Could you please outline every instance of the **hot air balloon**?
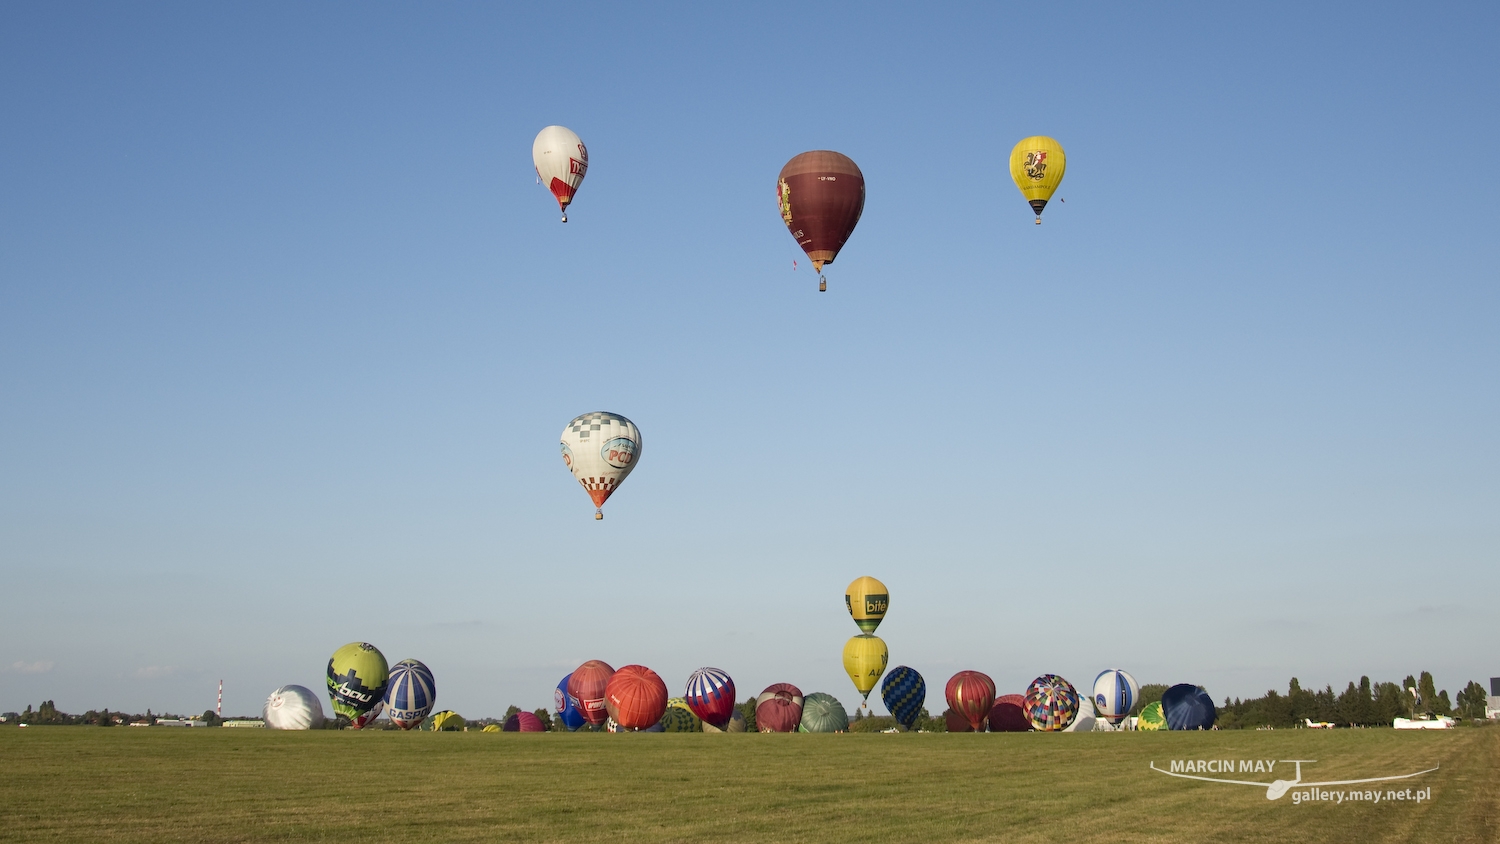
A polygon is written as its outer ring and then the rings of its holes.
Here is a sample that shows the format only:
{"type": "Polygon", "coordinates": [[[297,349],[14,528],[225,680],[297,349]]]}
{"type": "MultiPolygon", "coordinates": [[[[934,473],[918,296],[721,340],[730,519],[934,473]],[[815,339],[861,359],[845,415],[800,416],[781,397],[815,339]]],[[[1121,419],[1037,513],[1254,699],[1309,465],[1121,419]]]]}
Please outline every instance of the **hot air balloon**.
{"type": "Polygon", "coordinates": [[[1168,728],[1172,730],[1198,730],[1211,728],[1216,720],[1216,709],[1212,699],[1203,687],[1190,684],[1177,684],[1166,690],[1161,697],[1161,706],[1168,728]]]}
{"type": "Polygon", "coordinates": [[[1025,696],[1018,694],[1007,694],[998,697],[988,716],[988,727],[990,732],[1027,732],[1033,729],[1030,721],[1025,712],[1025,696]]]}
{"type": "Polygon", "coordinates": [[[560,680],[554,692],[554,711],[558,713],[558,718],[568,731],[575,731],[588,722],[584,718],[578,706],[577,700],[570,695],[567,688],[571,673],[560,680]]]}
{"type": "Polygon", "coordinates": [[[638,729],[627,728],[621,725],[612,718],[607,718],[604,727],[604,731],[608,733],[657,733],[666,732],[663,724],[659,722],[650,725],[649,727],[638,729]]]}
{"type": "Polygon", "coordinates": [[[1158,731],[1168,729],[1168,724],[1164,716],[1162,704],[1159,700],[1144,707],[1137,721],[1137,730],[1144,731],[1158,731]]]}
{"type": "Polygon", "coordinates": [[[534,713],[522,711],[522,712],[513,713],[506,718],[502,727],[503,732],[544,732],[545,728],[541,721],[534,713]]]}
{"type": "Polygon", "coordinates": [[[882,698],[888,710],[898,723],[909,730],[913,728],[920,715],[925,702],[926,691],[925,682],[919,672],[905,666],[896,666],[882,683],[882,698]]]}
{"type": "Polygon", "coordinates": [[[735,705],[735,684],[727,673],[717,668],[705,667],[694,671],[688,680],[684,698],[687,706],[706,724],[722,728],[736,712],[735,705]]]}
{"type": "Polygon", "coordinates": [[[673,706],[669,703],[660,720],[660,724],[665,732],[701,732],[701,721],[686,707],[673,706]]]}
{"type": "Polygon", "coordinates": [[[1025,712],[1033,727],[1040,731],[1060,731],[1072,722],[1078,712],[1078,695],[1073,686],[1058,675],[1045,674],[1035,679],[1028,688],[1025,698],[1025,712]]]}
{"type": "Polygon", "coordinates": [[[846,644],[843,651],[843,666],[862,697],[862,701],[867,701],[868,695],[884,672],[888,661],[888,650],[883,640],[871,634],[863,634],[852,637],[846,644]]]}
{"type": "Polygon", "coordinates": [[[1088,697],[1079,694],[1078,699],[1078,710],[1071,723],[1064,727],[1062,732],[1090,732],[1094,730],[1096,725],[1096,718],[1092,703],[1088,697]]]}
{"type": "Polygon", "coordinates": [[[383,698],[389,720],[404,731],[418,727],[431,711],[435,702],[435,680],[431,671],[420,661],[407,659],[391,667],[387,687],[383,698]]]}
{"type": "Polygon", "coordinates": [[[990,677],[978,671],[967,670],[956,673],[945,686],[945,696],[950,708],[964,717],[973,731],[981,731],[984,723],[995,703],[995,685],[990,677]]]}
{"type": "Polygon", "coordinates": [[[503,731],[501,725],[493,723],[491,723],[484,726],[480,731],[484,733],[498,733],[503,731]]]}
{"type": "Polygon", "coordinates": [[[1110,669],[1099,673],[1093,685],[1093,704],[1099,715],[1110,724],[1117,725],[1128,715],[1139,697],[1139,686],[1131,674],[1119,669],[1110,669]]]}
{"type": "Polygon", "coordinates": [[[641,433],[631,420],[607,411],[582,414],[571,421],[561,434],[561,452],[566,465],[596,504],[596,519],[603,519],[602,506],[631,472],[639,459],[642,447],[641,433]]]}
{"type": "Polygon", "coordinates": [[[562,212],[562,222],[567,223],[566,209],[570,204],[587,171],[588,165],[588,153],[579,136],[565,127],[554,125],[545,127],[536,137],[533,146],[533,160],[538,177],[554,196],[562,212]]]}
{"type": "Polygon", "coordinates": [[[325,718],[319,699],[311,690],[299,685],[287,685],[278,688],[269,696],[263,708],[263,720],[270,729],[293,730],[322,729],[325,718]]]}
{"type": "Polygon", "coordinates": [[[462,716],[452,710],[445,710],[433,714],[428,721],[428,728],[432,731],[464,731],[466,724],[462,716]]]}
{"type": "Polygon", "coordinates": [[[327,687],[335,714],[345,717],[352,723],[360,716],[369,712],[381,703],[388,679],[388,665],[386,659],[376,647],[368,643],[354,642],[339,648],[330,658],[327,668],[327,687]]]}
{"type": "Polygon", "coordinates": [[[722,727],[711,724],[706,721],[703,724],[703,733],[743,733],[747,731],[747,726],[743,713],[736,708],[729,719],[722,727]]]}
{"type": "Polygon", "coordinates": [[[807,254],[820,276],[820,291],[826,291],[826,279],[821,274],[823,264],[832,262],[852,233],[861,216],[865,198],[864,178],[858,166],[845,155],[833,151],[820,150],[802,153],[792,158],[782,169],[778,177],[777,191],[780,213],[790,232],[807,254]]]}
{"type": "Polygon", "coordinates": [[[378,720],[384,709],[384,702],[376,702],[376,705],[370,710],[360,714],[351,720],[349,726],[352,729],[362,729],[368,727],[378,720]]]}
{"type": "Polygon", "coordinates": [[[604,722],[608,716],[605,700],[607,685],[615,670],[605,662],[598,660],[591,660],[584,663],[569,676],[566,694],[575,701],[580,713],[586,722],[596,727],[604,722]]]}
{"type": "Polygon", "coordinates": [[[642,665],[627,665],[612,674],[608,682],[605,695],[606,708],[610,718],[627,730],[642,730],[658,724],[666,708],[668,694],[665,684],[656,672],[642,665]]]}
{"type": "Polygon", "coordinates": [[[1065,172],[1065,153],[1056,140],[1043,136],[1033,136],[1022,140],[1013,149],[1010,159],[1010,168],[1013,179],[1035,213],[1037,226],[1041,224],[1042,211],[1060,183],[1065,172]]]}
{"type": "Polygon", "coordinates": [[[843,706],[836,698],[825,693],[815,692],[804,697],[798,731],[806,733],[841,733],[847,731],[849,724],[848,715],[843,706]]]}
{"type": "Polygon", "coordinates": [[[881,622],[888,608],[889,600],[888,590],[884,584],[872,577],[862,576],[853,581],[845,591],[846,608],[863,634],[873,634],[881,622]]]}
{"type": "Polygon", "coordinates": [[[780,732],[796,732],[802,717],[803,696],[801,691],[793,685],[785,683],[777,683],[766,688],[757,699],[755,712],[757,729],[761,733],[780,732]]]}

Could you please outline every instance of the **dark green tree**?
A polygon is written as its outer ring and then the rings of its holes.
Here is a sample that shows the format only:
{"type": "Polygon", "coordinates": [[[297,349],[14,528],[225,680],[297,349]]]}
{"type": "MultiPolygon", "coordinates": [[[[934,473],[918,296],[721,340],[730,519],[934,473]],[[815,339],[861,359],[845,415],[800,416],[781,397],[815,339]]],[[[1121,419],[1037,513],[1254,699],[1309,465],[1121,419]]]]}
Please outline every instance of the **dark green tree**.
{"type": "Polygon", "coordinates": [[[1430,672],[1422,671],[1417,684],[1420,701],[1420,712],[1435,713],[1438,700],[1433,678],[1430,672]]]}
{"type": "Polygon", "coordinates": [[[544,731],[552,731],[554,728],[551,711],[544,707],[534,710],[533,714],[541,721],[544,731]]]}

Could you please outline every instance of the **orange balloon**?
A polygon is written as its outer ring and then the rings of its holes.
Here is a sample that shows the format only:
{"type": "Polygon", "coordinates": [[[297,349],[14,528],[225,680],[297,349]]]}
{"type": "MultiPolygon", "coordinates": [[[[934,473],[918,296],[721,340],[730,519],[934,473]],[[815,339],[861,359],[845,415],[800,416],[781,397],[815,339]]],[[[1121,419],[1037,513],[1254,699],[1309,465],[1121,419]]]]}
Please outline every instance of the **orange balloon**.
{"type": "Polygon", "coordinates": [[[667,706],[668,694],[665,684],[656,672],[642,665],[627,665],[616,671],[609,680],[605,692],[605,703],[610,717],[622,727],[631,730],[639,730],[654,726],[664,714],[667,706]]]}

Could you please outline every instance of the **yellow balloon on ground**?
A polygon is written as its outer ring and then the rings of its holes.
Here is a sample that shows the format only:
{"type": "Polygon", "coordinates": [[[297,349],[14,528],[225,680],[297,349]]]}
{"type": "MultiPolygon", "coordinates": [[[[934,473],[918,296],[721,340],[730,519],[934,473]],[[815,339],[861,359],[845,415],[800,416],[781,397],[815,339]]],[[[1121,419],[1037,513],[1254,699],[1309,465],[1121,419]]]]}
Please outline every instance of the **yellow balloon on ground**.
{"type": "Polygon", "coordinates": [[[502,728],[497,724],[492,723],[485,726],[482,730],[482,732],[489,733],[497,733],[502,732],[502,728]]]}
{"type": "Polygon", "coordinates": [[[881,622],[888,608],[889,600],[888,589],[883,583],[873,577],[863,576],[853,581],[846,590],[846,608],[863,633],[872,634],[881,622]]]}
{"type": "Polygon", "coordinates": [[[879,638],[871,634],[863,634],[853,637],[844,645],[843,656],[843,665],[855,687],[865,699],[884,673],[889,656],[886,644],[879,638]]]}
{"type": "Polygon", "coordinates": [[[1014,181],[1036,214],[1036,223],[1040,225],[1042,212],[1063,178],[1066,165],[1065,153],[1059,143],[1053,138],[1042,136],[1033,136],[1022,140],[1014,147],[1010,157],[1010,170],[1014,181]]]}

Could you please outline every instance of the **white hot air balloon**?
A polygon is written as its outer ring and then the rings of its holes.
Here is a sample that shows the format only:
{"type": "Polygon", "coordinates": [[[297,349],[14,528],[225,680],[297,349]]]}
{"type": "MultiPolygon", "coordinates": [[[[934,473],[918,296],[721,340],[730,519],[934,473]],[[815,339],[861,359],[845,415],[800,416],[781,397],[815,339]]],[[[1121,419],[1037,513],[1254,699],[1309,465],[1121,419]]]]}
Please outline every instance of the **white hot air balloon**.
{"type": "Polygon", "coordinates": [[[274,729],[291,730],[320,729],[325,720],[320,698],[307,688],[299,685],[287,685],[273,691],[264,705],[263,716],[267,727],[274,729]]]}
{"type": "Polygon", "coordinates": [[[562,126],[552,125],[544,128],[535,138],[533,146],[533,160],[538,177],[556,198],[562,212],[562,222],[568,222],[566,210],[586,174],[588,166],[588,154],[586,148],[577,134],[562,126]]]}
{"type": "Polygon", "coordinates": [[[581,415],[572,420],[562,432],[560,445],[563,459],[574,476],[589,494],[596,506],[596,519],[602,519],[602,505],[626,478],[639,460],[642,448],[642,438],[639,429],[625,417],[610,412],[595,412],[581,415]]]}
{"type": "Polygon", "coordinates": [[[1118,724],[1126,718],[1139,698],[1139,686],[1131,674],[1119,669],[1109,669],[1100,673],[1096,678],[1092,692],[1092,698],[1094,706],[1101,718],[1111,724],[1118,724]]]}

